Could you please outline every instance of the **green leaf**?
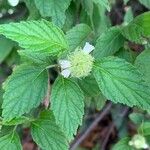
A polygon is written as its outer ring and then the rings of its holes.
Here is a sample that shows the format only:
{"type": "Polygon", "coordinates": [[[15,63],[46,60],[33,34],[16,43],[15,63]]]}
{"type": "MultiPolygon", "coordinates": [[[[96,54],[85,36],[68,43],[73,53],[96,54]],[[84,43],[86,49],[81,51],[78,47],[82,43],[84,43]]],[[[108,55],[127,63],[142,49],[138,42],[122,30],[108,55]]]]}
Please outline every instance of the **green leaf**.
{"type": "Polygon", "coordinates": [[[146,38],[144,37],[150,37],[150,12],[145,12],[147,13],[143,13],[143,14],[138,16],[131,22],[126,26],[124,27],[122,27],[121,33],[122,33],[124,37],[131,41],[132,41],[136,43],[145,44],[146,38]]]}
{"type": "Polygon", "coordinates": [[[29,20],[33,20],[40,19],[40,15],[38,9],[36,8],[34,0],[23,0],[25,3],[29,11],[28,21],[29,20]]]}
{"type": "Polygon", "coordinates": [[[34,66],[27,64],[23,64],[23,65],[16,67],[13,73],[6,81],[4,85],[4,90],[5,90],[3,103],[2,108],[3,108],[2,117],[3,115],[5,121],[8,121],[16,117],[20,117],[22,114],[27,113],[33,108],[38,106],[40,103],[44,98],[47,92],[48,78],[47,72],[44,69],[43,71],[44,66],[34,66]]]}
{"type": "Polygon", "coordinates": [[[2,34],[6,36],[6,37],[18,42],[21,47],[31,51],[33,53],[39,53],[47,55],[57,55],[62,52],[66,49],[68,48],[63,32],[61,30],[51,23],[45,20],[40,20],[42,21],[29,21],[17,23],[12,23],[8,24],[0,25],[0,34],[2,34]]]}
{"type": "Polygon", "coordinates": [[[129,117],[133,123],[137,124],[138,125],[142,123],[145,119],[143,114],[139,113],[131,113],[129,116],[129,117]]]}
{"type": "Polygon", "coordinates": [[[2,137],[0,137],[0,149],[3,150],[22,150],[22,148],[20,140],[18,135],[15,131],[15,133],[11,133],[2,137]]]}
{"type": "Polygon", "coordinates": [[[130,138],[128,137],[121,139],[117,144],[116,143],[112,149],[113,150],[133,150],[135,149],[130,146],[129,146],[128,142],[129,144],[130,138]]]}
{"type": "Polygon", "coordinates": [[[69,51],[73,51],[78,47],[83,45],[86,41],[91,32],[91,30],[89,26],[85,24],[79,24],[77,25],[70,30],[66,33],[66,38],[68,42],[69,46],[69,51]]]}
{"type": "Polygon", "coordinates": [[[82,79],[78,79],[78,83],[81,89],[84,91],[85,95],[89,97],[96,96],[99,94],[99,88],[97,82],[96,82],[94,77],[93,76],[90,76],[86,77],[82,79]]]}
{"type": "Polygon", "coordinates": [[[124,19],[124,23],[125,25],[132,21],[134,17],[133,15],[132,8],[130,7],[128,7],[125,14],[124,19]]]}
{"type": "Polygon", "coordinates": [[[95,1],[95,3],[100,5],[106,8],[107,8],[108,11],[110,11],[110,2],[107,0],[93,0],[94,3],[95,1]]]}
{"type": "Polygon", "coordinates": [[[56,125],[55,120],[55,119],[52,112],[50,111],[45,111],[41,112],[40,116],[36,121],[32,122],[31,131],[32,136],[34,140],[40,147],[41,148],[47,150],[68,150],[68,143],[66,138],[64,134],[60,129],[59,126],[56,125]]]}
{"type": "Polygon", "coordinates": [[[14,42],[10,41],[12,40],[9,40],[2,36],[0,36],[0,62],[1,64],[10,53],[11,52],[14,45],[14,42]]]}
{"type": "Polygon", "coordinates": [[[150,122],[145,122],[143,123],[142,123],[140,127],[138,129],[139,133],[143,135],[144,136],[150,136],[150,122]]]}
{"type": "Polygon", "coordinates": [[[71,0],[56,0],[58,1],[54,0],[34,0],[37,8],[38,8],[40,12],[43,17],[52,17],[52,21],[57,25],[61,27],[62,27],[64,23],[66,18],[65,13],[66,10],[69,6],[71,0]]]}
{"type": "Polygon", "coordinates": [[[149,9],[150,9],[150,0],[139,0],[139,2],[149,9]]]}
{"type": "Polygon", "coordinates": [[[7,121],[3,121],[2,124],[6,126],[10,126],[22,124],[26,123],[31,121],[31,119],[27,117],[23,116],[20,116],[22,117],[11,119],[13,120],[7,121]]]}
{"type": "Polygon", "coordinates": [[[68,138],[68,140],[70,140],[72,139],[74,134],[76,134],[77,129],[79,125],[81,125],[84,112],[84,97],[83,93],[79,87],[75,82],[70,79],[65,79],[61,77],[59,77],[55,82],[52,88],[51,99],[51,107],[54,113],[55,119],[56,119],[56,123],[60,125],[63,130],[68,138]]]}
{"type": "Polygon", "coordinates": [[[150,109],[150,94],[149,96],[150,91],[148,87],[145,84],[145,82],[143,82],[142,77],[138,70],[133,66],[129,63],[122,59],[113,57],[107,57],[100,60],[97,60],[94,65],[93,72],[93,73],[98,84],[103,94],[107,99],[111,100],[115,103],[122,103],[127,105],[131,107],[133,106],[137,106],[145,110],[146,110],[150,109]]]}
{"type": "Polygon", "coordinates": [[[136,59],[135,64],[142,73],[143,75],[144,80],[146,81],[149,86],[150,86],[150,64],[149,66],[150,62],[150,49],[146,49],[148,50],[144,50],[136,59]]]}
{"type": "Polygon", "coordinates": [[[95,49],[94,52],[94,56],[97,58],[101,58],[103,57],[112,55],[116,52],[123,46],[124,42],[124,38],[121,34],[120,32],[120,28],[116,27],[113,27],[103,33],[102,34],[98,39],[96,43],[95,49]]]}

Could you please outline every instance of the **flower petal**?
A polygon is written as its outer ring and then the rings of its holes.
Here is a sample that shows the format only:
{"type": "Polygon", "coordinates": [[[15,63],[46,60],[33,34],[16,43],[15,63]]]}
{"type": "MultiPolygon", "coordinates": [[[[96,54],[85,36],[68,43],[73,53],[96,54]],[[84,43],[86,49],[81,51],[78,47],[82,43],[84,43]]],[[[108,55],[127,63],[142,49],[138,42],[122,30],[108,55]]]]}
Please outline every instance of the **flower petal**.
{"type": "Polygon", "coordinates": [[[19,2],[19,0],[8,0],[9,4],[14,7],[15,6],[17,6],[19,2]]]}
{"type": "Polygon", "coordinates": [[[87,42],[86,41],[85,47],[84,45],[83,51],[89,54],[89,53],[95,49],[95,47],[87,42]]]}
{"type": "Polygon", "coordinates": [[[66,78],[68,78],[70,76],[71,72],[69,69],[66,69],[62,71],[61,74],[63,76],[66,78]]]}
{"type": "Polygon", "coordinates": [[[72,67],[71,66],[71,65],[70,61],[66,60],[59,60],[59,64],[60,64],[62,70],[68,68],[72,67]]]}

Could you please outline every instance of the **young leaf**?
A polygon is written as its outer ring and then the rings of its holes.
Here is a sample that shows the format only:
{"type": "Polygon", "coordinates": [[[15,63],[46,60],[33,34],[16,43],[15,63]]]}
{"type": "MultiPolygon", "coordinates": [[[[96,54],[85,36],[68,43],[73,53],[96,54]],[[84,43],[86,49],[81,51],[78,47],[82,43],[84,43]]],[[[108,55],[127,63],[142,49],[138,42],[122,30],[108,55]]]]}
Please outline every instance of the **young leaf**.
{"type": "Polygon", "coordinates": [[[150,86],[150,64],[149,66],[150,62],[150,49],[146,49],[148,50],[144,50],[136,59],[135,64],[142,73],[143,75],[144,80],[146,81],[149,86],[150,86]]]}
{"type": "Polygon", "coordinates": [[[116,27],[113,27],[103,33],[98,39],[96,43],[96,46],[94,52],[94,56],[97,58],[101,58],[107,56],[113,55],[116,52],[123,46],[124,42],[124,38],[121,34],[120,32],[120,28],[116,27]]]}
{"type": "Polygon", "coordinates": [[[3,150],[22,150],[22,148],[20,140],[18,135],[15,131],[15,133],[11,133],[2,137],[0,137],[0,149],[3,150]]]}
{"type": "Polygon", "coordinates": [[[66,38],[68,42],[69,46],[69,51],[73,51],[78,47],[82,45],[87,39],[89,35],[91,32],[91,30],[89,26],[85,24],[80,24],[78,25],[77,25],[70,30],[66,33],[66,38]]]}
{"type": "Polygon", "coordinates": [[[52,17],[52,21],[57,25],[61,27],[62,27],[64,23],[66,18],[65,13],[66,10],[69,6],[71,0],[56,0],[58,1],[54,0],[35,0],[36,7],[38,8],[40,12],[43,17],[52,17]]]}
{"type": "Polygon", "coordinates": [[[141,15],[137,17],[131,22],[126,26],[124,28],[123,26],[121,32],[127,39],[136,43],[145,44],[145,40],[147,40],[143,38],[148,37],[150,37],[150,12],[145,12],[147,13],[144,13],[141,15]]]}
{"type": "Polygon", "coordinates": [[[55,82],[52,89],[51,98],[51,107],[54,113],[55,119],[56,119],[56,123],[60,125],[66,134],[67,138],[68,136],[68,140],[72,139],[74,134],[76,134],[77,129],[80,124],[81,124],[83,115],[84,113],[84,97],[83,93],[79,87],[75,82],[70,79],[65,79],[61,77],[59,77],[55,82]]]}
{"type": "Polygon", "coordinates": [[[34,107],[37,107],[44,98],[46,94],[47,90],[47,86],[48,76],[46,71],[43,71],[43,66],[34,66],[27,64],[23,64],[23,65],[16,67],[13,73],[6,81],[4,85],[4,91],[5,89],[4,98],[2,108],[3,108],[2,117],[3,115],[5,121],[8,121],[16,117],[20,117],[22,114],[27,113],[34,107]]]}
{"type": "Polygon", "coordinates": [[[121,139],[117,144],[116,143],[112,149],[113,150],[133,150],[135,149],[130,146],[129,145],[130,138],[128,137],[121,139]]]}
{"type": "Polygon", "coordinates": [[[59,126],[56,125],[55,120],[55,119],[52,112],[50,111],[45,111],[41,112],[40,116],[36,121],[32,122],[31,131],[32,136],[34,140],[40,147],[41,148],[45,150],[67,150],[69,146],[66,138],[64,134],[59,127],[59,126]]]}
{"type": "Polygon", "coordinates": [[[113,102],[117,103],[117,102],[125,104],[132,107],[133,106],[137,106],[147,111],[150,107],[150,91],[143,81],[141,75],[137,69],[129,63],[122,59],[113,57],[107,57],[102,59],[95,62],[93,72],[94,75],[99,87],[106,98],[113,101],[113,102]]]}
{"type": "Polygon", "coordinates": [[[108,11],[110,11],[110,2],[107,0],[93,0],[95,3],[107,8],[108,11]]]}
{"type": "Polygon", "coordinates": [[[51,55],[56,55],[62,52],[66,49],[68,48],[67,43],[64,36],[63,32],[61,30],[51,23],[45,20],[40,20],[42,21],[29,21],[17,23],[12,23],[8,24],[0,25],[0,34],[2,34],[11,39],[17,42],[18,42],[21,47],[32,51],[32,53],[34,53],[38,52],[42,54],[51,55]]]}

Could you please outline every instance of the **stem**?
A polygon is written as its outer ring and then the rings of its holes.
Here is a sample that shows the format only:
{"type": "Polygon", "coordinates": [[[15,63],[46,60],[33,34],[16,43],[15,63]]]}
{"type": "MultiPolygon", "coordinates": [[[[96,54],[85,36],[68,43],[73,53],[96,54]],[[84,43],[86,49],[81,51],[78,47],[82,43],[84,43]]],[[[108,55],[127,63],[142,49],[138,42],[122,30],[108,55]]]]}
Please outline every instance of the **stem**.
{"type": "Polygon", "coordinates": [[[52,68],[59,67],[59,65],[58,64],[54,64],[54,65],[47,66],[46,69],[51,69],[52,68]]]}

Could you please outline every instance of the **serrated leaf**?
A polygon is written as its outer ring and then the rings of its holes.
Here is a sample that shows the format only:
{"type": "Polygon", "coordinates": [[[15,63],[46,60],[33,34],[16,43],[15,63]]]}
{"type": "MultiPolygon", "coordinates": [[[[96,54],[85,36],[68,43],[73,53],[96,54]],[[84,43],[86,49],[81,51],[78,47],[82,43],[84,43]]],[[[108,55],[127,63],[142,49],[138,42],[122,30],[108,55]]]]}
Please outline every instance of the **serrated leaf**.
{"type": "Polygon", "coordinates": [[[57,55],[62,52],[66,49],[68,48],[67,43],[64,36],[63,32],[57,27],[51,23],[45,20],[42,20],[38,21],[29,21],[17,23],[12,23],[8,24],[0,25],[0,34],[2,34],[8,38],[9,38],[17,42],[18,42],[21,47],[26,49],[32,51],[32,53],[41,53],[41,55],[45,54],[46,55],[57,55]]]}
{"type": "Polygon", "coordinates": [[[143,75],[144,80],[146,81],[149,86],[150,86],[150,49],[146,49],[148,50],[145,50],[139,55],[138,56],[136,59],[135,64],[141,72],[143,75]]]}
{"type": "Polygon", "coordinates": [[[107,57],[102,59],[95,62],[94,66],[93,73],[98,84],[104,96],[115,103],[122,103],[127,105],[131,107],[136,106],[146,110],[150,109],[150,94],[149,96],[150,91],[145,82],[143,82],[141,74],[139,72],[134,66],[122,59],[114,57],[107,57]]]}
{"type": "Polygon", "coordinates": [[[133,149],[130,145],[129,147],[129,141],[132,140],[128,137],[121,139],[117,144],[116,143],[112,149],[113,150],[134,150],[134,147],[133,149]]]}
{"type": "Polygon", "coordinates": [[[0,149],[3,150],[22,150],[22,148],[20,140],[18,135],[15,131],[15,133],[11,133],[2,137],[0,137],[0,149]]]}
{"type": "Polygon", "coordinates": [[[51,109],[53,110],[56,121],[56,123],[60,125],[64,132],[65,132],[68,139],[69,140],[71,140],[72,139],[74,134],[76,134],[77,129],[80,124],[81,126],[82,119],[84,112],[84,97],[83,93],[79,87],[75,82],[70,79],[65,79],[61,77],[59,77],[55,82],[52,89],[51,98],[51,109]]]}
{"type": "Polygon", "coordinates": [[[146,7],[146,8],[150,9],[150,0],[140,0],[138,1],[146,7]]]}
{"type": "Polygon", "coordinates": [[[122,27],[121,34],[122,32],[123,36],[127,38],[127,39],[136,43],[145,44],[146,38],[149,38],[150,36],[150,12],[145,12],[147,13],[143,13],[143,14],[138,16],[131,22],[126,26],[124,27],[122,27]]]}
{"type": "Polygon", "coordinates": [[[89,26],[85,24],[79,24],[77,25],[71,29],[66,33],[66,38],[68,42],[69,46],[69,51],[74,51],[77,47],[82,46],[82,44],[86,41],[88,37],[91,32],[91,30],[89,26]]]}
{"type": "Polygon", "coordinates": [[[6,81],[4,85],[4,88],[5,92],[3,98],[4,99],[3,102],[2,109],[3,107],[2,117],[3,115],[5,121],[8,121],[16,117],[20,117],[22,114],[27,113],[33,108],[37,107],[44,98],[46,94],[47,90],[48,78],[47,72],[44,70],[44,66],[34,66],[27,64],[23,64],[23,65],[16,67],[13,73],[6,81]]]}
{"type": "Polygon", "coordinates": [[[37,8],[38,8],[40,12],[43,17],[52,17],[52,21],[57,25],[61,27],[62,27],[64,23],[66,18],[65,13],[66,10],[69,6],[71,0],[56,0],[58,1],[54,0],[34,0],[37,8]]]}
{"type": "Polygon", "coordinates": [[[40,147],[41,148],[45,150],[68,150],[68,143],[66,138],[64,134],[61,130],[58,125],[56,125],[54,116],[52,112],[50,111],[44,111],[42,112],[41,112],[40,116],[36,121],[32,122],[31,131],[32,136],[34,140],[40,147]]]}
{"type": "Polygon", "coordinates": [[[100,5],[106,8],[107,8],[108,11],[110,11],[110,2],[107,0],[93,0],[94,3],[95,1],[95,3],[100,5]]]}
{"type": "Polygon", "coordinates": [[[120,32],[120,28],[116,27],[113,27],[103,33],[102,34],[98,39],[96,43],[95,50],[94,49],[94,54],[95,58],[101,58],[107,56],[113,55],[116,52],[123,46],[124,42],[124,38],[121,34],[120,32]]]}

